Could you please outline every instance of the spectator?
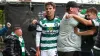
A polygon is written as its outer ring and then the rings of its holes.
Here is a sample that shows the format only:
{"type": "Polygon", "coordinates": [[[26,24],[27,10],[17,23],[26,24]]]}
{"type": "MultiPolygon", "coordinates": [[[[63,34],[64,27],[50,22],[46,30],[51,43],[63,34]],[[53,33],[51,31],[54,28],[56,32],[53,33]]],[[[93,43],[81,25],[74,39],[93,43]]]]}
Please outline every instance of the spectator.
{"type": "Polygon", "coordinates": [[[11,35],[9,35],[4,39],[5,47],[3,51],[3,56],[29,56],[29,55],[25,48],[25,44],[24,40],[22,36],[22,31],[21,27],[14,27],[13,29],[13,33],[12,31],[11,35]]]}

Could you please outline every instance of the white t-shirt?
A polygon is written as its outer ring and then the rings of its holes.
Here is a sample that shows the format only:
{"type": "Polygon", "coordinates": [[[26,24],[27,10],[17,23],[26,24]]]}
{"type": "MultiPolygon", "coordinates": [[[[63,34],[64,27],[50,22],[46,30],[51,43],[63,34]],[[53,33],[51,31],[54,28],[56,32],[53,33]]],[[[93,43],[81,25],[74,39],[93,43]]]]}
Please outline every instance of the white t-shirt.
{"type": "Polygon", "coordinates": [[[61,21],[60,25],[60,29],[59,36],[57,42],[58,46],[57,44],[58,51],[66,52],[75,51],[81,51],[81,37],[75,34],[74,31],[74,27],[78,25],[78,22],[73,18],[69,19],[65,19],[65,15],[69,14],[67,13],[66,13],[61,21]]]}

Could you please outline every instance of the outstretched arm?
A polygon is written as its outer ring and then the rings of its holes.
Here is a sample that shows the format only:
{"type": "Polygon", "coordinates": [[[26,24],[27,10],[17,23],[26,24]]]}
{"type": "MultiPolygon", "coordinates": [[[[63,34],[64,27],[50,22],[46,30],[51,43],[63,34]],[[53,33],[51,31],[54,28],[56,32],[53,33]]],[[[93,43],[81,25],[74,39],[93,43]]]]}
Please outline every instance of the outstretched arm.
{"type": "Polygon", "coordinates": [[[87,25],[93,25],[92,21],[91,20],[87,20],[77,15],[74,15],[73,13],[73,18],[80,22],[81,23],[87,25]]]}
{"type": "Polygon", "coordinates": [[[84,31],[81,31],[81,32],[76,29],[78,28],[74,29],[74,32],[78,35],[94,35],[95,31],[96,33],[96,28],[94,26],[92,29],[84,31]]]}
{"type": "Polygon", "coordinates": [[[95,20],[87,20],[77,15],[73,14],[68,14],[67,16],[66,14],[66,19],[71,19],[71,17],[72,17],[81,23],[85,25],[89,26],[93,25],[91,26],[99,26],[99,22],[98,22],[95,20]]]}

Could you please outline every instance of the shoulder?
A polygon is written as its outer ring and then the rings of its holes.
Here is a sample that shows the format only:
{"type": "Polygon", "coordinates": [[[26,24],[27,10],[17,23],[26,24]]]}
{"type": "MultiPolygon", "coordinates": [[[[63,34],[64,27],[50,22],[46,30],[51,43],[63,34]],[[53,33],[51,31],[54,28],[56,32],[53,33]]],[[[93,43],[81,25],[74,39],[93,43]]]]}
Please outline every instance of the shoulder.
{"type": "Polygon", "coordinates": [[[46,21],[46,18],[44,18],[39,21],[46,21]]]}
{"type": "Polygon", "coordinates": [[[14,42],[15,39],[14,36],[10,35],[9,34],[6,38],[5,36],[4,43],[10,43],[14,42]]]}
{"type": "Polygon", "coordinates": [[[100,24],[100,23],[95,20],[91,20],[94,27],[95,26],[99,26],[100,24]]]}
{"type": "Polygon", "coordinates": [[[60,22],[61,20],[61,18],[55,18],[56,23],[57,22],[60,22]]]}
{"type": "Polygon", "coordinates": [[[56,18],[55,16],[55,20],[61,20],[61,18],[56,18]]]}
{"type": "Polygon", "coordinates": [[[14,35],[9,35],[4,39],[8,39],[12,40],[16,39],[14,35]]]}
{"type": "Polygon", "coordinates": [[[13,35],[9,35],[5,38],[9,38],[13,37],[13,35]]]}
{"type": "Polygon", "coordinates": [[[46,22],[47,20],[48,19],[44,18],[40,20],[39,23],[42,24],[46,22]]]}

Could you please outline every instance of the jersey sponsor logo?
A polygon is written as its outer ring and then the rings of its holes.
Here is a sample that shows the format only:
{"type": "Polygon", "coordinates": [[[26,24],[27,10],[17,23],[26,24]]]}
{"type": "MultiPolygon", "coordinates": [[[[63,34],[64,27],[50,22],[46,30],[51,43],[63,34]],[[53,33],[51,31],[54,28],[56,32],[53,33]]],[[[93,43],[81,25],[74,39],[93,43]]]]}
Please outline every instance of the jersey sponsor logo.
{"type": "MultiPolygon", "coordinates": [[[[55,34],[59,32],[58,30],[46,30],[48,31],[43,31],[43,34],[55,34]]],[[[50,29],[52,29],[51,27],[50,29]]]]}

